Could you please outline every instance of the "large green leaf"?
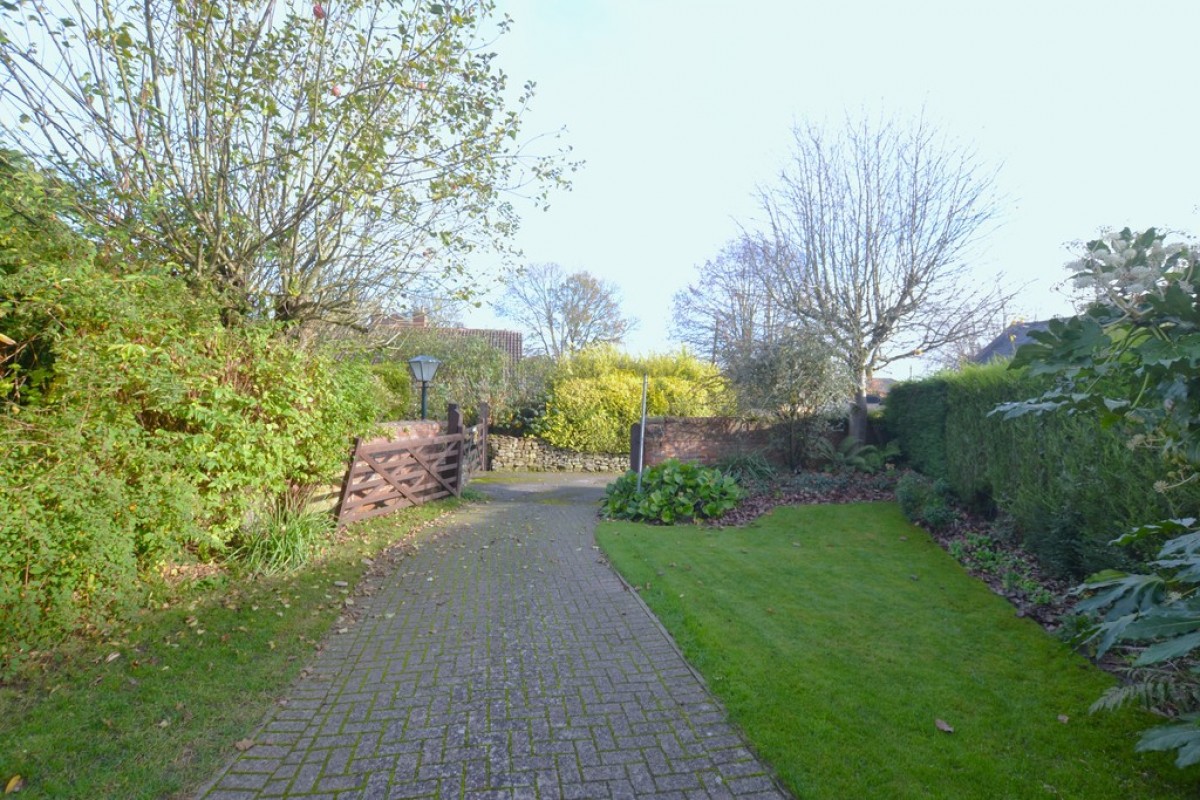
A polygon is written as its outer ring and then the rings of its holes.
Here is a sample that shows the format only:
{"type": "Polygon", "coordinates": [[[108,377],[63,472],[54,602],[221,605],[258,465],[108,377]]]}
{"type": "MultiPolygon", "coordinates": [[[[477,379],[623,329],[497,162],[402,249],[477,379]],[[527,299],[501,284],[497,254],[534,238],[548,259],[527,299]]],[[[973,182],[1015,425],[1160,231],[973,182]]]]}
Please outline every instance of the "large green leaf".
{"type": "Polygon", "coordinates": [[[1161,662],[1183,656],[1200,646],[1200,632],[1169,639],[1154,645],[1144,650],[1135,662],[1136,666],[1142,666],[1161,662]]]}
{"type": "Polygon", "coordinates": [[[1155,607],[1149,612],[1139,617],[1125,628],[1122,639],[1153,639],[1179,635],[1200,629],[1200,609],[1192,605],[1184,606],[1155,607]]]}
{"type": "Polygon", "coordinates": [[[1104,572],[1095,576],[1082,588],[1088,590],[1103,590],[1079,603],[1077,610],[1081,613],[1088,613],[1108,608],[1105,619],[1114,619],[1138,612],[1146,612],[1165,597],[1166,581],[1159,575],[1128,575],[1112,572],[1104,572]]]}
{"type": "Polygon", "coordinates": [[[1160,726],[1147,730],[1136,745],[1138,752],[1179,750],[1176,760],[1176,766],[1182,768],[1200,762],[1200,727],[1197,723],[1197,715],[1191,714],[1181,718],[1182,722],[1160,726]]]}

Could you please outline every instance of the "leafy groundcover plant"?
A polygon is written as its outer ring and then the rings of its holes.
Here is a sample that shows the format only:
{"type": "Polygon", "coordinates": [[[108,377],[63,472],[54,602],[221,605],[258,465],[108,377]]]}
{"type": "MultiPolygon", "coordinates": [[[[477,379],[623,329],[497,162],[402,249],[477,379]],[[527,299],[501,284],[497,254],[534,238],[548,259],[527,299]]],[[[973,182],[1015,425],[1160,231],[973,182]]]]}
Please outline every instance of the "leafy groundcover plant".
{"type": "Polygon", "coordinates": [[[636,472],[630,471],[607,487],[601,513],[608,518],[655,522],[667,525],[701,519],[714,519],[733,509],[745,494],[736,480],[717,469],[671,459],[643,471],[640,489],[636,472]]]}

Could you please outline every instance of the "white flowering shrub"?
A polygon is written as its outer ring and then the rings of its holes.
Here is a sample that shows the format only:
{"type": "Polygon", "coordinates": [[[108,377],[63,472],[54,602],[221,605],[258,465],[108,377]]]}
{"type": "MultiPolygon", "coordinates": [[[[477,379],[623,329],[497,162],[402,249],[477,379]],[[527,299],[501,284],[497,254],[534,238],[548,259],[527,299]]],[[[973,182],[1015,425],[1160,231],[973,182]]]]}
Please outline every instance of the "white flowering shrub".
{"type": "Polygon", "coordinates": [[[1152,228],[1139,234],[1126,228],[1119,232],[1111,232],[1086,244],[1086,255],[1067,263],[1066,268],[1072,272],[1071,281],[1074,287],[1101,304],[1120,311],[1131,319],[1140,319],[1148,310],[1146,302],[1151,296],[1163,300],[1169,286],[1176,286],[1189,296],[1195,293],[1193,261],[1187,244],[1182,242],[1165,243],[1165,235],[1152,228]]]}

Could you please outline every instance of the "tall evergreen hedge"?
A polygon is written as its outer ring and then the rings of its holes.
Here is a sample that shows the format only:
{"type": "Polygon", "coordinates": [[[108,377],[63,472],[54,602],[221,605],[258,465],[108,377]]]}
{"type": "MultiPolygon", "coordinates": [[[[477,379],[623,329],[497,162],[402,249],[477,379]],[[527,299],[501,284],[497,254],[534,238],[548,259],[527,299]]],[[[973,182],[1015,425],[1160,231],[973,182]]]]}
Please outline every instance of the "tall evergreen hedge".
{"type": "Polygon", "coordinates": [[[1140,554],[1112,547],[1109,541],[1148,519],[1200,514],[1200,489],[1185,489],[1165,495],[1154,490],[1154,482],[1166,479],[1167,467],[1155,451],[1131,446],[1132,436],[1120,428],[1103,428],[1096,419],[1052,413],[1009,420],[989,414],[999,403],[1034,397],[1046,388],[1043,380],[1000,364],[972,368],[894,387],[888,398],[884,420],[889,434],[898,439],[909,464],[922,473],[947,480],[961,500],[983,512],[1011,517],[1017,535],[1045,566],[1064,577],[1080,578],[1104,568],[1129,566],[1140,554]]]}

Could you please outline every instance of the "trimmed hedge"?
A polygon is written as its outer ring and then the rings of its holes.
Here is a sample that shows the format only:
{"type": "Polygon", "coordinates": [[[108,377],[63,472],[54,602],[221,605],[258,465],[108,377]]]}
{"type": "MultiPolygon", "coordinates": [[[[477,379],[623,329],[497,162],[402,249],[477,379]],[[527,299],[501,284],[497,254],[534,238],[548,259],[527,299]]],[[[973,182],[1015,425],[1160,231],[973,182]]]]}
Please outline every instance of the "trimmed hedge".
{"type": "Polygon", "coordinates": [[[889,393],[883,416],[884,427],[889,437],[899,440],[907,463],[915,469],[931,477],[946,477],[945,430],[945,418],[947,407],[947,385],[943,380],[933,379],[924,381],[895,384],[889,393]]]}
{"type": "Polygon", "coordinates": [[[1154,490],[1155,481],[1165,480],[1168,468],[1154,450],[1130,447],[1131,435],[1120,428],[1103,428],[1093,419],[1063,414],[1031,415],[1010,421],[988,414],[997,404],[1036,396],[1046,388],[1045,378],[1033,378],[1022,370],[1009,370],[1004,363],[972,368],[894,387],[888,398],[885,415],[887,431],[898,440],[910,466],[931,477],[945,479],[960,499],[979,512],[1010,515],[1025,546],[1048,568],[1059,575],[1078,579],[1105,568],[1128,568],[1149,551],[1138,553],[1110,546],[1108,542],[1148,519],[1197,514],[1200,509],[1200,488],[1188,487],[1165,495],[1154,490]]]}

